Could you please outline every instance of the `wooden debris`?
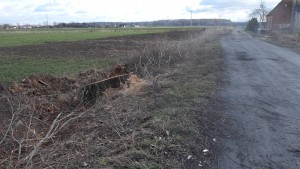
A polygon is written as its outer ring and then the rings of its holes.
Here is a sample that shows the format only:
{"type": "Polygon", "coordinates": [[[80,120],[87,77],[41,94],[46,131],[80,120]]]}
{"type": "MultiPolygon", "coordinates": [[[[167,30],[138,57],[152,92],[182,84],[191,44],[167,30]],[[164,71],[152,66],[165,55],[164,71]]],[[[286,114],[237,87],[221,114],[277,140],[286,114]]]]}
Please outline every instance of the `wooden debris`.
{"type": "Polygon", "coordinates": [[[108,88],[117,88],[121,87],[121,84],[126,82],[130,74],[122,74],[124,75],[120,75],[112,77],[96,82],[92,83],[87,85],[82,88],[82,92],[80,93],[82,96],[78,98],[82,98],[83,103],[86,105],[91,105],[95,104],[96,101],[99,96],[102,96],[104,91],[108,88]]]}
{"type": "Polygon", "coordinates": [[[38,84],[39,83],[45,86],[49,87],[50,85],[46,83],[41,80],[38,80],[38,84]]]}

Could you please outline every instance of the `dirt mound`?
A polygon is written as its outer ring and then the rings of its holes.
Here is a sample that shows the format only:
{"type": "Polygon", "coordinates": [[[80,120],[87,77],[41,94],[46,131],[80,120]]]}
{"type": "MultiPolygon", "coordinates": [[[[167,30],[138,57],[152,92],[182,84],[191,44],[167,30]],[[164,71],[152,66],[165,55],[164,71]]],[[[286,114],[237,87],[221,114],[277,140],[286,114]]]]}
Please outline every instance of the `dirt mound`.
{"type": "Polygon", "coordinates": [[[121,83],[125,84],[125,83],[129,84],[131,82],[126,80],[129,76],[126,65],[119,64],[114,67],[111,71],[106,72],[102,72],[94,70],[90,70],[80,73],[73,79],[65,77],[56,77],[49,75],[33,75],[26,78],[21,81],[21,83],[13,83],[8,86],[8,91],[11,95],[16,96],[22,96],[22,99],[28,104],[26,105],[31,105],[31,109],[33,109],[40,113],[43,118],[50,118],[49,115],[53,114],[53,116],[57,115],[60,111],[75,111],[85,109],[91,106],[95,103],[96,99],[104,93],[106,89],[111,88],[117,88],[121,87],[121,83]]]}
{"type": "Polygon", "coordinates": [[[69,92],[73,89],[76,88],[76,82],[74,79],[62,78],[57,78],[50,75],[33,75],[23,80],[20,84],[14,83],[13,84],[9,86],[9,91],[13,94],[21,94],[31,96],[54,95],[53,94],[58,92],[61,93],[65,93],[69,92]]]}
{"type": "MultiPolygon", "coordinates": [[[[90,70],[80,73],[73,79],[65,77],[60,78],[49,75],[32,75],[27,78],[23,79],[21,83],[13,83],[8,86],[8,91],[12,94],[20,94],[30,96],[37,96],[52,95],[58,93],[68,93],[85,86],[91,83],[93,83],[117,76],[130,73],[127,70],[126,65],[119,64],[113,69],[109,72],[103,72],[94,70],[90,70]]],[[[2,89],[2,86],[0,86],[0,89],[2,89]]]]}
{"type": "MultiPolygon", "coordinates": [[[[35,151],[35,146],[45,141],[67,124],[71,120],[78,117],[90,107],[98,100],[100,96],[104,94],[107,96],[115,97],[118,92],[138,91],[135,87],[146,83],[137,77],[137,76],[129,74],[125,65],[116,65],[115,68],[107,72],[103,72],[92,70],[80,73],[77,77],[73,79],[64,77],[60,78],[49,75],[36,75],[30,76],[19,83],[13,83],[8,86],[8,95],[0,99],[6,102],[7,111],[7,116],[3,116],[3,123],[0,124],[0,133],[4,133],[14,127],[19,132],[13,131],[13,138],[7,138],[6,134],[1,142],[5,145],[8,144],[10,139],[16,140],[23,139],[23,133],[27,133],[26,139],[22,145],[11,145],[10,148],[6,147],[0,155],[0,159],[4,159],[4,157],[17,155],[18,151],[10,152],[9,150],[14,149],[18,149],[18,146],[26,146],[26,149],[21,150],[22,154],[28,154],[24,159],[31,158],[30,153],[35,151]],[[93,97],[85,100],[85,94],[91,92],[93,97]],[[9,107],[13,108],[10,113],[9,107]]],[[[67,131],[60,134],[58,139],[63,139],[74,131],[67,131]]]]}

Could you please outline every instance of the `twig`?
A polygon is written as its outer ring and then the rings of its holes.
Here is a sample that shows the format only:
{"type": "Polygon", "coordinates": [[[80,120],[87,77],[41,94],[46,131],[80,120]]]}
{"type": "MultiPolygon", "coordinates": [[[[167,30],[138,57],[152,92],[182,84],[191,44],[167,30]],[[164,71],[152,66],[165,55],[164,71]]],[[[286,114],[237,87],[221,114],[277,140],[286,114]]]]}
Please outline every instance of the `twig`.
{"type": "Polygon", "coordinates": [[[24,158],[23,161],[27,161],[27,165],[26,166],[28,165],[31,160],[38,150],[39,148],[42,144],[44,142],[49,139],[49,137],[53,131],[54,128],[57,123],[58,120],[62,114],[62,112],[58,114],[58,115],[52,123],[52,124],[49,129],[47,133],[44,138],[39,141],[29,155],[24,158]]]}
{"type": "Polygon", "coordinates": [[[9,126],[8,127],[1,141],[0,142],[0,146],[2,144],[7,136],[8,133],[11,128],[13,123],[15,120],[15,115],[12,104],[10,100],[11,99],[9,99],[6,97],[5,97],[9,103],[12,115],[9,126]]]}
{"type": "Polygon", "coordinates": [[[60,112],[52,123],[48,131],[45,136],[41,139],[40,140],[34,147],[34,148],[29,155],[24,158],[23,161],[27,161],[27,165],[25,166],[29,166],[28,165],[37,152],[39,148],[43,143],[52,138],[60,131],[69,123],[73,120],[78,118],[82,116],[82,115],[86,113],[87,112],[83,112],[77,116],[71,118],[65,121],[63,124],[59,125],[60,122],[70,117],[76,113],[74,112],[73,112],[62,118],[61,117],[63,113],[64,112],[60,112]]]}
{"type": "Polygon", "coordinates": [[[60,131],[61,131],[61,129],[65,127],[69,122],[78,118],[82,117],[82,114],[83,116],[86,112],[87,111],[83,112],[79,115],[72,118],[71,118],[62,124],[58,129],[59,130],[55,130],[57,131],[52,134],[53,135],[54,135],[60,131]]]}
{"type": "Polygon", "coordinates": [[[46,83],[41,80],[39,80],[37,81],[41,84],[49,87],[50,85],[46,83]]]}

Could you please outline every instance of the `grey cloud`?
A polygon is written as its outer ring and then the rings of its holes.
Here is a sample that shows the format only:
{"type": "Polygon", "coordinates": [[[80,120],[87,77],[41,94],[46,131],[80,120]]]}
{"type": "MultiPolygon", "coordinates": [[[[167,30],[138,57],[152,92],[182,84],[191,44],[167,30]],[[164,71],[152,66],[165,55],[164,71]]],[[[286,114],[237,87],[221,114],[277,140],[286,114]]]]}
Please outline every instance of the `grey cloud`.
{"type": "Polygon", "coordinates": [[[187,7],[186,10],[188,12],[193,11],[194,13],[211,12],[221,11],[230,10],[248,9],[252,9],[254,7],[252,4],[250,5],[245,2],[238,0],[204,0],[199,3],[199,6],[210,6],[206,8],[196,8],[187,7]]]}
{"type": "Polygon", "coordinates": [[[259,5],[258,2],[255,1],[251,2],[251,3],[239,0],[213,0],[215,1],[209,0],[204,0],[199,4],[202,5],[209,5],[213,7],[211,8],[218,9],[245,9],[254,8],[254,7],[259,5]]]}
{"type": "Polygon", "coordinates": [[[209,8],[205,9],[198,9],[200,8],[196,9],[190,7],[186,7],[186,11],[189,12],[193,11],[193,13],[199,13],[211,11],[212,9],[209,8]]]}
{"type": "Polygon", "coordinates": [[[74,13],[79,14],[86,14],[88,12],[86,11],[77,11],[74,13]]]}
{"type": "Polygon", "coordinates": [[[214,8],[226,8],[235,7],[239,6],[237,7],[245,6],[245,2],[238,0],[213,0],[215,1],[209,0],[204,0],[199,4],[202,5],[209,5],[213,7],[214,8]]]}
{"type": "Polygon", "coordinates": [[[43,4],[38,6],[34,9],[34,12],[54,12],[52,11],[56,12],[54,11],[61,12],[63,9],[58,5],[60,4],[54,3],[45,3],[47,4],[43,4]]]}

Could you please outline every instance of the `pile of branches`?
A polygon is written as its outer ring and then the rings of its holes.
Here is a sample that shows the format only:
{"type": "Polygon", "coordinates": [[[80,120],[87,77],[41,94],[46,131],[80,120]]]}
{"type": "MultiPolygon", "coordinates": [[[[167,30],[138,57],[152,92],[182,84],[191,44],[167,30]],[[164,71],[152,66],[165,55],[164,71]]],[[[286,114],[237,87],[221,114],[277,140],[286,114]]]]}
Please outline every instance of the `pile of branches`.
{"type": "MultiPolygon", "coordinates": [[[[98,81],[105,82],[105,79],[112,79],[128,73],[126,69],[125,65],[116,65],[114,69],[108,73],[105,73],[92,70],[80,73],[76,79],[62,78],[58,78],[48,75],[39,75],[31,76],[25,79],[20,83],[13,83],[8,86],[6,91],[0,95],[1,110],[0,115],[1,119],[0,128],[0,168],[40,168],[39,164],[45,160],[44,155],[38,153],[44,144],[49,144],[55,140],[58,133],[62,133],[65,128],[73,121],[83,116],[91,105],[86,104],[81,98],[87,86],[98,81]]],[[[107,85],[99,93],[116,84],[104,83],[107,85]]],[[[124,81],[114,81],[114,83],[125,83],[126,79],[121,79],[124,81]]]]}

